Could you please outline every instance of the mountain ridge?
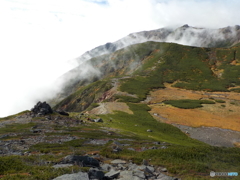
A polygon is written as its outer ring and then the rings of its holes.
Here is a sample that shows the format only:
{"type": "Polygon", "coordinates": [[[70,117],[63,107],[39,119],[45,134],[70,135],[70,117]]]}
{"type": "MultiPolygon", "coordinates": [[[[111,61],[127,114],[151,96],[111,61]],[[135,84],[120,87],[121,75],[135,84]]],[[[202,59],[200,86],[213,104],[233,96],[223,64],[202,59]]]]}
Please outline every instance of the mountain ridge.
{"type": "Polygon", "coordinates": [[[178,43],[184,45],[194,46],[201,47],[215,47],[232,46],[240,41],[240,25],[230,26],[226,27],[217,29],[212,29],[192,27],[186,24],[178,28],[162,28],[154,30],[147,31],[143,31],[132,33],[116,41],[111,43],[109,42],[104,45],[97,46],[91,50],[84,53],[84,54],[77,58],[78,63],[81,63],[92,58],[97,56],[114,52],[117,50],[127,47],[127,46],[148,41],[165,42],[169,42],[178,43]],[[195,38],[194,41],[190,40],[191,38],[195,38]],[[224,41],[231,41],[225,44],[224,41]]]}
{"type": "MultiPolygon", "coordinates": [[[[79,65],[66,73],[59,77],[56,83],[61,91],[57,94],[57,98],[60,99],[70,94],[68,93],[73,93],[73,90],[66,94],[65,92],[70,91],[71,87],[78,83],[80,79],[83,82],[88,83],[98,79],[101,77],[101,71],[94,67],[89,60],[93,58],[97,58],[101,59],[105,55],[113,53],[121,49],[127,48],[128,46],[149,41],[160,42],[174,42],[176,43],[199,47],[227,47],[232,46],[239,43],[240,37],[240,26],[229,26],[224,28],[216,29],[197,28],[186,25],[181,26],[183,27],[175,28],[162,28],[154,30],[132,33],[119,40],[112,43],[107,43],[104,45],[99,46],[85,53],[77,58],[79,65]]],[[[51,104],[54,104],[59,101],[53,100],[51,104]]]]}
{"type": "MultiPolygon", "coordinates": [[[[114,53],[102,55],[85,62],[66,74],[65,75],[66,79],[70,77],[65,84],[65,91],[56,98],[61,99],[71,94],[81,86],[99,80],[108,76],[130,75],[131,74],[138,69],[140,69],[145,66],[145,61],[150,58],[152,53],[156,50],[160,50],[162,52],[157,53],[157,57],[161,59],[164,57],[169,48],[173,49],[169,51],[174,55],[170,58],[179,58],[185,54],[178,52],[180,48],[181,49],[188,49],[188,51],[197,51],[195,56],[191,55],[191,58],[195,59],[198,54],[196,54],[202,52],[202,60],[206,61],[208,64],[205,71],[208,72],[209,76],[217,77],[221,77],[223,73],[222,71],[223,67],[219,68],[221,63],[222,64],[237,63],[236,59],[240,58],[239,57],[239,52],[238,47],[233,47],[228,49],[224,48],[217,48],[213,49],[205,48],[205,49],[196,47],[186,46],[179,45],[171,43],[147,42],[143,43],[137,44],[115,51],[114,53]],[[89,71],[86,72],[87,67],[91,67],[89,71]],[[179,53],[178,57],[176,55],[179,53]]],[[[228,71],[233,68],[229,74],[234,74],[233,80],[238,76],[236,71],[237,71],[238,66],[229,66],[227,70],[228,71]]],[[[183,85],[183,83],[177,83],[183,87],[188,84],[183,85]]],[[[189,63],[188,67],[189,69],[191,65],[189,63]]],[[[221,90],[224,90],[223,85],[221,90]]],[[[191,59],[187,60],[191,62],[191,59]]],[[[217,89],[217,86],[214,88],[217,89]]],[[[206,84],[205,82],[202,83],[206,84]]]]}

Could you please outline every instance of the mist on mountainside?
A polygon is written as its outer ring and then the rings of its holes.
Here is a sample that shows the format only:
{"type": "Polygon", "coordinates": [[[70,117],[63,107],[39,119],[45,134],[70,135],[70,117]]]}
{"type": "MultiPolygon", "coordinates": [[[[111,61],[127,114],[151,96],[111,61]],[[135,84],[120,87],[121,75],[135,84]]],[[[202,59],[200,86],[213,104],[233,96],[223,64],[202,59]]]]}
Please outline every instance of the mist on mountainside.
{"type": "MultiPolygon", "coordinates": [[[[27,100],[25,104],[29,107],[35,103],[40,100],[51,100],[54,98],[58,97],[59,100],[73,92],[70,87],[76,85],[80,80],[84,80],[82,85],[86,84],[102,77],[102,73],[100,69],[92,64],[89,60],[107,54],[109,54],[121,49],[126,48],[131,45],[145,42],[149,41],[162,42],[169,42],[192,46],[203,47],[228,47],[235,44],[239,42],[240,38],[240,26],[236,25],[237,26],[228,27],[217,29],[209,29],[203,28],[193,27],[186,25],[184,25],[178,28],[169,27],[157,29],[156,30],[144,31],[132,33],[127,36],[120,39],[118,41],[99,46],[91,50],[86,52],[74,60],[70,61],[77,66],[64,74],[55,81],[48,82],[45,86],[37,87],[33,91],[29,91],[28,96],[24,98],[27,100]],[[40,93],[35,93],[38,91],[40,93]]],[[[22,103],[19,102],[12,105],[13,109],[21,109],[22,103]]],[[[116,65],[112,63],[108,64],[111,65],[113,70],[116,65]]],[[[103,60],[106,61],[111,62],[111,58],[103,60]]],[[[50,65],[47,69],[52,68],[52,63],[50,68],[50,65]]],[[[37,81],[32,82],[36,85],[37,81]]],[[[41,81],[49,81],[43,79],[41,81]]],[[[136,52],[132,51],[133,55],[136,52]]],[[[53,105],[56,102],[52,101],[53,105]]],[[[58,68],[58,64],[57,66],[53,68],[58,68]]],[[[137,54],[134,55],[137,57],[137,54]]]]}
{"type": "MultiPolygon", "coordinates": [[[[132,32],[137,32],[145,30],[141,36],[143,40],[146,38],[144,35],[146,31],[159,28],[168,27],[170,33],[184,24],[188,24],[194,27],[213,28],[219,28],[238,24],[239,15],[238,11],[240,3],[239,1],[206,0],[202,1],[196,0],[143,0],[139,1],[135,0],[103,0],[105,1],[93,0],[89,1],[83,0],[71,0],[69,2],[53,0],[47,1],[32,1],[20,0],[14,1],[2,0],[0,8],[1,15],[0,20],[2,26],[0,35],[1,63],[1,81],[4,88],[1,90],[1,98],[4,103],[0,116],[15,113],[31,107],[35,102],[48,96],[52,96],[55,92],[51,93],[53,87],[58,90],[62,88],[52,84],[52,79],[56,79],[70,69],[66,68],[68,60],[73,59],[91,49],[107,42],[113,42],[123,37],[132,32]],[[62,67],[60,67],[62,62],[67,63],[62,67]],[[18,90],[16,94],[16,87],[18,90]]],[[[111,43],[107,43],[101,50],[108,52],[121,47],[117,47],[111,43]]],[[[130,36],[119,44],[131,45],[127,42],[134,39],[137,33],[132,33],[132,39],[130,36]]],[[[88,59],[95,55],[89,51],[85,58],[81,57],[77,62],[88,59]]],[[[70,61],[74,64],[79,65],[74,61],[70,61]]],[[[184,40],[180,37],[179,42],[184,40]]],[[[168,41],[172,41],[171,37],[168,41]]]]}
{"type": "MultiPolygon", "coordinates": [[[[85,85],[104,76],[104,73],[99,66],[100,62],[97,66],[91,63],[95,61],[101,61],[106,64],[106,61],[109,65],[114,72],[116,65],[112,61],[113,57],[104,55],[113,53],[121,49],[127,49],[131,45],[142,43],[149,41],[160,42],[167,42],[176,43],[184,45],[200,47],[229,47],[235,44],[239,43],[240,37],[240,26],[227,27],[218,29],[209,29],[203,28],[191,27],[187,25],[184,25],[176,29],[172,28],[163,28],[155,30],[132,33],[125,37],[115,42],[99,46],[85,53],[81,56],[76,59],[78,66],[70,71],[66,73],[57,80],[59,86],[59,92],[57,96],[59,99],[59,101],[64,97],[74,92],[73,88],[76,84],[81,83],[78,85],[85,85]],[[94,61],[88,61],[92,58],[94,61]]],[[[135,59],[138,58],[138,54],[132,49],[130,49],[132,55],[135,59]]],[[[135,68],[139,65],[135,64],[132,68],[135,68]]],[[[124,61],[124,55],[121,60],[124,61]]]]}
{"type": "Polygon", "coordinates": [[[83,62],[94,57],[99,56],[105,54],[111,53],[117,50],[128,46],[133,44],[142,43],[147,41],[164,42],[169,42],[192,46],[203,47],[227,47],[235,44],[240,41],[240,26],[238,25],[230,27],[230,26],[224,28],[216,29],[210,29],[198,27],[192,27],[186,24],[181,27],[177,28],[173,28],[169,27],[157,29],[156,30],[144,31],[129,34],[128,36],[122,38],[115,42],[110,43],[110,42],[103,45],[97,47],[91,50],[84,53],[84,54],[77,58],[77,62],[81,64],[83,62]]]}

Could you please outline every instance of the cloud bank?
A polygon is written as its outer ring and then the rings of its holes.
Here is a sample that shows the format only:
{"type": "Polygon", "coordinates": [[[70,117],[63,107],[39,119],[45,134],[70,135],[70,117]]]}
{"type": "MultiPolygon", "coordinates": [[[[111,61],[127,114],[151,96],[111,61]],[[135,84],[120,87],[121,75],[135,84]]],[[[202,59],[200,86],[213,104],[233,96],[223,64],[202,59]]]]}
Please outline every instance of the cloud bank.
{"type": "Polygon", "coordinates": [[[184,24],[188,24],[192,26],[212,28],[217,28],[239,24],[240,14],[238,13],[240,6],[240,2],[236,0],[222,1],[224,0],[114,0],[8,0],[0,0],[0,77],[1,86],[0,95],[1,102],[0,117],[6,116],[32,107],[36,101],[46,99],[52,96],[59,88],[53,81],[62,74],[76,66],[74,59],[84,53],[84,52],[107,42],[113,42],[133,32],[155,29],[165,27],[176,27],[184,24]]]}

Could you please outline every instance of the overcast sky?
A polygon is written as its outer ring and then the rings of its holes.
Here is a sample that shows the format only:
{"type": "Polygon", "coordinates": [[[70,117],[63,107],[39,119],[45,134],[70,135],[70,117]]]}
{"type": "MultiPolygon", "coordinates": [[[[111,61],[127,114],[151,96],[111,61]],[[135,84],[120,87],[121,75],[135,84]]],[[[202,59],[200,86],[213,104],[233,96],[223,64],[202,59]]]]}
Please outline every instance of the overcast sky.
{"type": "Polygon", "coordinates": [[[6,116],[15,113],[31,108],[34,104],[36,100],[52,95],[47,89],[57,77],[77,65],[68,61],[75,58],[86,51],[103,44],[115,41],[133,32],[161,28],[167,26],[180,26],[187,24],[200,27],[217,28],[228,26],[238,25],[240,17],[239,11],[240,7],[240,0],[131,0],[0,0],[0,80],[1,84],[0,95],[0,117],[6,116]]]}

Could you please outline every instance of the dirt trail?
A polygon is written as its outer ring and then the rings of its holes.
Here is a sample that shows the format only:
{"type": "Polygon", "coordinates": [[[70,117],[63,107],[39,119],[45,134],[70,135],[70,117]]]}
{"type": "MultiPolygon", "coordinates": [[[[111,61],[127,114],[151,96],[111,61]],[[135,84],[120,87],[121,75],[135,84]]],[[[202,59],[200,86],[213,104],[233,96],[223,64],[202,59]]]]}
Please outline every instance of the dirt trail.
{"type": "Polygon", "coordinates": [[[126,103],[120,102],[107,102],[103,103],[99,103],[99,106],[95,108],[88,112],[91,114],[110,114],[115,112],[113,111],[120,111],[125,112],[130,114],[134,114],[133,113],[129,108],[126,103]]]}
{"type": "MultiPolygon", "coordinates": [[[[101,102],[103,103],[99,103],[99,106],[95,108],[88,112],[88,113],[93,114],[110,114],[114,112],[115,111],[122,111],[130,114],[134,114],[133,113],[129,108],[127,104],[123,102],[101,102]]],[[[129,76],[123,76],[125,77],[117,78],[113,78],[112,81],[112,86],[113,86],[110,90],[105,93],[108,94],[107,100],[108,99],[109,99],[115,95],[124,96],[128,96],[132,97],[137,98],[137,96],[133,94],[130,94],[126,92],[122,92],[118,90],[119,88],[120,83],[119,80],[121,79],[125,79],[131,77],[129,76]]]]}
{"type": "Polygon", "coordinates": [[[125,79],[131,77],[129,76],[123,76],[125,77],[117,78],[113,78],[112,81],[113,88],[109,90],[111,92],[116,95],[123,96],[128,96],[132,97],[137,98],[137,96],[133,94],[130,94],[126,92],[119,91],[118,89],[120,84],[119,81],[121,79],[125,79]]]}

